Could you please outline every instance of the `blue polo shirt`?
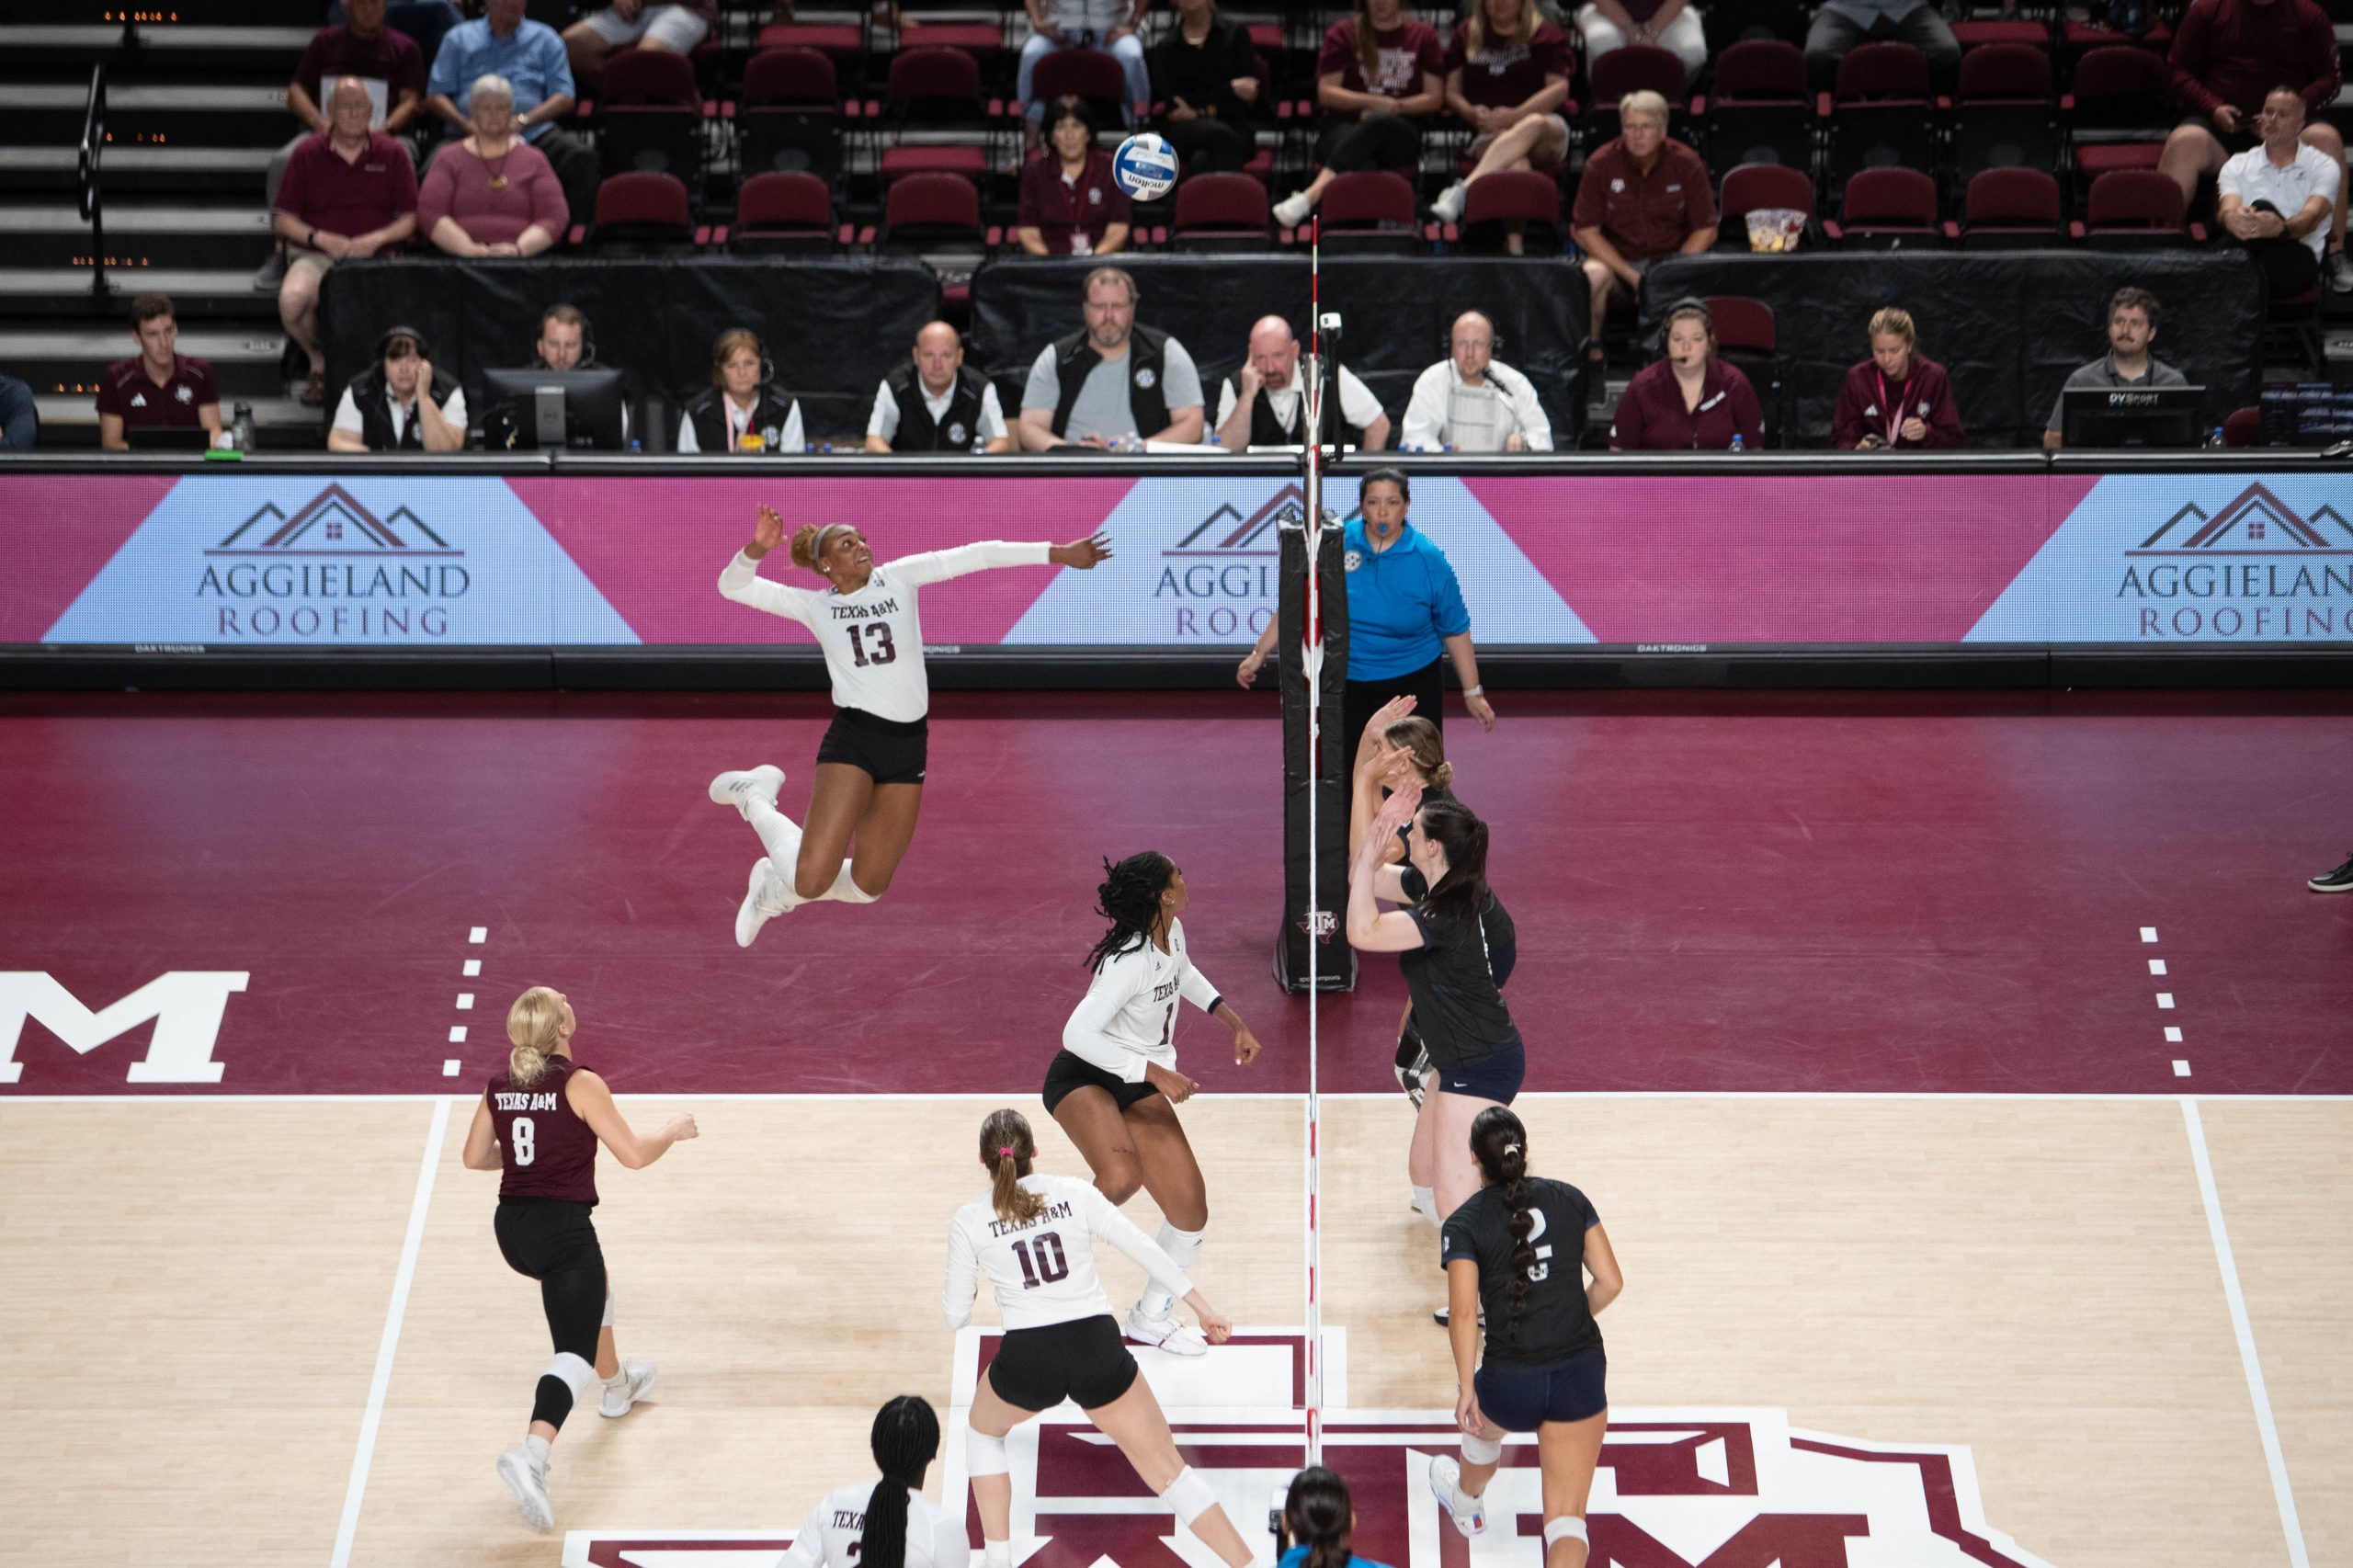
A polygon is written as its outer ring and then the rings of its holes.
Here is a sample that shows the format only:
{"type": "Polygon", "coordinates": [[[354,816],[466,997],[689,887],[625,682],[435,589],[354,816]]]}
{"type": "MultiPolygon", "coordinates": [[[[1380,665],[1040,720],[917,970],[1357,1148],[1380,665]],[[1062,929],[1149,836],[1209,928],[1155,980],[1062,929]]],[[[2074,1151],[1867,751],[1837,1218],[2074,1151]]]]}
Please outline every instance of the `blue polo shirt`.
{"type": "MultiPolygon", "coordinates": [[[[494,36],[487,17],[463,22],[447,32],[435,57],[428,82],[428,93],[449,97],[461,113],[469,116],[472,85],[485,74],[501,75],[512,84],[515,112],[519,118],[553,96],[574,96],[575,88],[562,37],[548,25],[526,18],[505,40],[494,36]]],[[[537,142],[553,127],[551,120],[528,127],[524,139],[537,142]]]]}
{"type": "MultiPolygon", "coordinates": [[[[1278,1568],[1302,1568],[1309,1552],[1309,1548],[1302,1545],[1290,1548],[1279,1561],[1278,1568]]],[[[1386,1568],[1373,1560],[1358,1556],[1351,1552],[1347,1560],[1351,1568],[1386,1568]]]]}
{"type": "Polygon", "coordinates": [[[1375,553],[1368,542],[1361,517],[1347,523],[1344,540],[1348,621],[1347,678],[1365,681],[1392,679],[1420,669],[1440,657],[1443,638],[1469,631],[1471,623],[1454,571],[1442,551],[1407,522],[1390,548],[1375,553]]]}

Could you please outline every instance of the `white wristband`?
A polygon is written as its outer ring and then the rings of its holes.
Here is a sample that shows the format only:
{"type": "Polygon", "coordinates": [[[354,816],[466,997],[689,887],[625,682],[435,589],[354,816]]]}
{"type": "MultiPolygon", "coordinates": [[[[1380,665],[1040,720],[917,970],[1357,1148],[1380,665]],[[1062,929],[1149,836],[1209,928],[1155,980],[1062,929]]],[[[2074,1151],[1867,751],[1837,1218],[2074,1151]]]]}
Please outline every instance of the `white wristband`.
{"type": "Polygon", "coordinates": [[[1467,699],[1483,695],[1483,685],[1472,685],[1462,689],[1462,695],[1467,699]]]}

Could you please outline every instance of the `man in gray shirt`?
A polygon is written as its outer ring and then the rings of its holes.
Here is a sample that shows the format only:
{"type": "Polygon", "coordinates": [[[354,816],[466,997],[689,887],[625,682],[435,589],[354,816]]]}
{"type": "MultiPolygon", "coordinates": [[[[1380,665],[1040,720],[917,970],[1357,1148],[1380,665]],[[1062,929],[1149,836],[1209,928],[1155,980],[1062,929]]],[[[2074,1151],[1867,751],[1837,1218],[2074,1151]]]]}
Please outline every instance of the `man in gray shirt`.
{"type": "Polygon", "coordinates": [[[1105,449],[1126,437],[1189,444],[1201,442],[1205,424],[1202,390],[1195,362],[1173,336],[1133,324],[1138,292],[1133,276],[1116,267],[1100,267],[1087,274],[1084,292],[1085,328],[1050,344],[1034,361],[1023,394],[1017,428],[1022,450],[1037,453],[1076,445],[1105,449]]]}
{"type": "Polygon", "coordinates": [[[1957,78],[1961,47],[1936,5],[1927,0],[1825,0],[1811,24],[1803,48],[1810,78],[1817,89],[1828,90],[1834,84],[1839,61],[1856,45],[1866,40],[1893,40],[1911,43],[1927,56],[1936,85],[1949,89],[1957,78]]]}
{"type": "Polygon", "coordinates": [[[2065,391],[2086,389],[2182,387],[2189,384],[2183,372],[2154,358],[2148,351],[2156,333],[2161,312],[2157,299],[2147,290],[2129,286],[2118,290],[2109,301],[2108,324],[2109,353],[2071,372],[2052,407],[2042,439],[2046,449],[2062,448],[2065,391]]]}

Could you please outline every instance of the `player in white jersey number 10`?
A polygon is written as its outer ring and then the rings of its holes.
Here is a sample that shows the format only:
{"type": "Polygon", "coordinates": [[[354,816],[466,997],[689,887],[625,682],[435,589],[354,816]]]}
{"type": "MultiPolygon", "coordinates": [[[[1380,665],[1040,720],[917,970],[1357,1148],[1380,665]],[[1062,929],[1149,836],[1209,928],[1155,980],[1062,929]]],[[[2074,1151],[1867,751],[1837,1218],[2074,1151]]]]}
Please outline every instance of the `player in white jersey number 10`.
{"type": "Polygon", "coordinates": [[[927,690],[917,598],[921,587],[990,568],[1046,565],[1088,570],[1110,556],[1108,535],[1098,534],[1058,545],[986,540],[878,563],[862,530],[851,525],[802,526],[791,536],[790,562],[826,579],[824,591],[762,580],[756,563],[784,541],[784,521],[772,506],[762,505],[752,540],[727,564],[718,582],[722,597],[809,627],[825,657],[836,714],[820,746],[805,828],[777,810],[784,772],[774,765],[722,772],[709,786],[711,800],[739,810],[759,835],[766,854],[754,864],[735,925],[736,942],[748,948],[766,921],[809,901],[871,903],[887,890],[915,829],[927,764],[927,690]]]}

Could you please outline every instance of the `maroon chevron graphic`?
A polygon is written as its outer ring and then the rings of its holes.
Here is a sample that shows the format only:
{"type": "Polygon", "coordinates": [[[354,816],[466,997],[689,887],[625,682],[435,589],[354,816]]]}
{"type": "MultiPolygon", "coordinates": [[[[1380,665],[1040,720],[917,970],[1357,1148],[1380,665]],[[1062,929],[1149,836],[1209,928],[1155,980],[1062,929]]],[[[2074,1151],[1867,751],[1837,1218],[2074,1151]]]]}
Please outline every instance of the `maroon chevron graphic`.
{"type": "Polygon", "coordinates": [[[2250,484],[2221,510],[2211,517],[2194,504],[2185,505],[2128,555],[2171,554],[2197,551],[2227,554],[2262,554],[2353,553],[2353,527],[2332,506],[2325,505],[2307,519],[2258,482],[2250,484]],[[2180,533],[2173,543],[2165,541],[2178,529],[2180,533]]]}

